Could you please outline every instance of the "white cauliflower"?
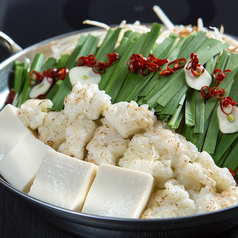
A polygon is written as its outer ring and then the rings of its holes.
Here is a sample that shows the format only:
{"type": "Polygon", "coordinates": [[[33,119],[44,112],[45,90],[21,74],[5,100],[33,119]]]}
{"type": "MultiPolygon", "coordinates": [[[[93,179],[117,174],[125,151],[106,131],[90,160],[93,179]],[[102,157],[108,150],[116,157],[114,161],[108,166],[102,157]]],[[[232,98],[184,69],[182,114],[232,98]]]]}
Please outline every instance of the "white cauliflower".
{"type": "Polygon", "coordinates": [[[125,152],[123,157],[119,161],[119,165],[123,167],[145,172],[150,173],[154,177],[158,187],[163,188],[166,181],[173,178],[174,174],[171,168],[171,160],[161,159],[159,154],[156,148],[151,144],[149,139],[141,134],[138,133],[134,135],[131,141],[130,141],[128,149],[125,152]]]}
{"type": "Polygon", "coordinates": [[[198,157],[195,161],[201,164],[206,171],[207,169],[207,174],[210,174],[210,176],[215,182],[216,180],[216,189],[221,192],[231,187],[236,185],[236,181],[235,180],[228,169],[226,168],[221,168],[217,166],[212,158],[208,153],[204,151],[205,152],[201,152],[198,157]]]}
{"type": "Polygon", "coordinates": [[[168,181],[165,184],[165,189],[159,190],[153,193],[148,203],[147,207],[141,217],[142,218],[148,219],[157,218],[164,218],[173,217],[186,216],[196,214],[197,210],[196,211],[196,206],[193,200],[189,198],[189,194],[188,193],[185,189],[183,185],[182,185],[176,180],[173,179],[168,181]]]}
{"type": "Polygon", "coordinates": [[[230,187],[232,188],[226,190],[221,193],[216,193],[216,191],[212,188],[208,186],[202,188],[200,192],[189,191],[191,198],[195,201],[197,209],[197,213],[204,213],[214,211],[220,209],[227,208],[231,206],[236,205],[238,202],[238,187],[230,187]]]}
{"type": "Polygon", "coordinates": [[[124,139],[120,135],[114,128],[109,126],[110,125],[103,125],[99,127],[98,127],[92,139],[88,144],[86,148],[88,150],[88,154],[86,159],[85,160],[94,164],[99,165],[102,163],[108,163],[106,164],[116,165],[116,162],[118,158],[122,156],[128,145],[128,140],[124,139]]]}
{"type": "Polygon", "coordinates": [[[150,129],[156,120],[156,118],[153,111],[148,110],[148,105],[146,105],[138,106],[137,102],[132,101],[130,103],[126,102],[122,102],[116,103],[106,108],[106,109],[103,113],[109,125],[115,128],[118,132],[123,138],[127,138],[131,135],[144,130],[150,129]]]}
{"type": "Polygon", "coordinates": [[[89,84],[81,86],[81,85],[78,81],[73,87],[72,91],[66,98],[65,96],[64,107],[64,112],[68,114],[70,119],[73,120],[79,116],[80,115],[86,115],[88,119],[94,120],[98,119],[100,115],[101,115],[105,108],[111,105],[110,96],[106,94],[105,95],[105,91],[101,91],[98,89],[98,85],[94,84],[89,84]]]}
{"type": "Polygon", "coordinates": [[[41,100],[39,99],[29,99],[22,104],[20,110],[19,108],[18,115],[19,119],[23,122],[26,127],[30,127],[33,130],[35,130],[44,123],[44,119],[46,115],[49,110],[53,105],[53,103],[48,99],[41,100]]]}
{"type": "Polygon", "coordinates": [[[45,115],[44,123],[40,126],[38,128],[38,137],[41,141],[50,146],[54,149],[57,150],[60,144],[62,144],[66,139],[65,133],[66,127],[66,123],[68,119],[66,114],[62,111],[58,112],[51,111],[45,115]]]}
{"type": "Polygon", "coordinates": [[[95,122],[91,120],[90,120],[84,116],[82,116],[77,119],[73,120],[68,120],[66,124],[66,140],[59,146],[58,151],[64,154],[75,157],[79,159],[84,159],[85,146],[92,138],[97,127],[95,122]]]}
{"type": "Polygon", "coordinates": [[[158,151],[161,158],[168,160],[171,160],[172,164],[172,167],[176,168],[195,160],[198,156],[198,151],[195,145],[194,145],[190,142],[189,142],[181,135],[165,127],[159,122],[157,122],[151,129],[144,133],[144,137],[145,135],[149,139],[150,143],[154,145],[158,151]]]}

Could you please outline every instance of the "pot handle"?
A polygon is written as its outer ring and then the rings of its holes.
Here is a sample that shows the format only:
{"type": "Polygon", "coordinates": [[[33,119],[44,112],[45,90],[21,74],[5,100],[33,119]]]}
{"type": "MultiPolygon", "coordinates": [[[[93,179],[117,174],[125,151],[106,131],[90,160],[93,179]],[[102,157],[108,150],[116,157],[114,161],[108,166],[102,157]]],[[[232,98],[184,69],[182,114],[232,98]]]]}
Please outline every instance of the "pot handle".
{"type": "Polygon", "coordinates": [[[4,33],[0,31],[0,42],[7,47],[11,54],[14,54],[18,52],[22,51],[22,48],[17,44],[8,36],[4,33]]]}

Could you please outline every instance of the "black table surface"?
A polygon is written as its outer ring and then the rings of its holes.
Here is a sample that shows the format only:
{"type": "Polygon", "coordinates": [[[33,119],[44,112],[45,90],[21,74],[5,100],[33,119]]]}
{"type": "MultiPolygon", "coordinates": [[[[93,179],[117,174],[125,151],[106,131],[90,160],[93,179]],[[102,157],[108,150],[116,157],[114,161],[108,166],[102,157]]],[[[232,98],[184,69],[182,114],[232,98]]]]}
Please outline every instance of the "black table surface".
{"type": "MultiPolygon", "coordinates": [[[[76,237],[63,231],[53,226],[47,221],[43,218],[31,207],[22,200],[16,195],[10,191],[9,191],[0,185],[0,237],[3,238],[65,238],[73,238],[76,237]]],[[[220,234],[214,236],[214,238],[234,238],[238,237],[238,226],[231,229],[220,234]]]]}

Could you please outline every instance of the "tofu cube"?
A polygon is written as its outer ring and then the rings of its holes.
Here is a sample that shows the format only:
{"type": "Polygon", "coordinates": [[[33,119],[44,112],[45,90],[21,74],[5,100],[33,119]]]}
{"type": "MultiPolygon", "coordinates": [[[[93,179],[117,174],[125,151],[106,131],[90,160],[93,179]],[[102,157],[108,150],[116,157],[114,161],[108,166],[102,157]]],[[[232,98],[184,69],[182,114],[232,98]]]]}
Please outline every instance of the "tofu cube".
{"type": "Polygon", "coordinates": [[[27,134],[23,139],[18,142],[12,150],[7,154],[4,157],[0,162],[0,173],[11,185],[20,190],[26,193],[29,192],[30,186],[32,185],[33,181],[47,150],[54,150],[36,138],[31,134],[27,134]]]}
{"type": "Polygon", "coordinates": [[[31,133],[20,120],[17,115],[18,110],[19,109],[15,107],[9,104],[7,104],[0,113],[0,160],[21,140],[28,134],[32,134],[31,133]]]}
{"type": "Polygon", "coordinates": [[[115,217],[124,218],[140,218],[141,213],[143,212],[153,190],[154,186],[154,178],[150,174],[143,172],[132,170],[125,168],[110,165],[106,164],[100,164],[96,177],[90,189],[83,207],[82,212],[85,213],[103,216],[115,217]]]}
{"type": "Polygon", "coordinates": [[[32,186],[30,190],[29,195],[51,204],[72,210],[81,211],[84,202],[89,189],[96,175],[97,170],[98,166],[60,153],[55,151],[47,151],[46,155],[40,167],[32,186]]]}

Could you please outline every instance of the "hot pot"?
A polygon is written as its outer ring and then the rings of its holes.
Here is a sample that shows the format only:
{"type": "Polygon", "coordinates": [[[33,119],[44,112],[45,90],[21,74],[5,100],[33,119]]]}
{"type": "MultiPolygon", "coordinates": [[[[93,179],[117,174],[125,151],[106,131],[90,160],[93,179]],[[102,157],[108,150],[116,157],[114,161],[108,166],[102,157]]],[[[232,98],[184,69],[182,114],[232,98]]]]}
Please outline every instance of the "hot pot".
{"type": "MultiPolygon", "coordinates": [[[[0,178],[0,185],[24,201],[27,205],[31,207],[50,223],[62,230],[79,237],[110,237],[117,238],[121,237],[125,238],[154,237],[209,237],[221,233],[238,225],[238,206],[232,207],[226,209],[199,215],[175,218],[141,220],[143,219],[126,219],[102,217],[80,213],[55,206],[45,203],[27,195],[22,192],[17,190],[8,183],[2,178],[0,178]]],[[[15,59],[20,61],[26,58],[33,59],[34,55],[39,52],[43,53],[47,56],[52,56],[59,47],[66,47],[70,45],[75,45],[81,34],[86,34],[90,33],[97,36],[103,36],[106,30],[95,28],[91,28],[87,30],[72,32],[49,39],[22,50],[15,42],[0,31],[0,40],[8,47],[13,55],[0,64],[0,108],[4,107],[4,102],[9,91],[9,86],[12,82],[11,73],[15,59]]]]}

